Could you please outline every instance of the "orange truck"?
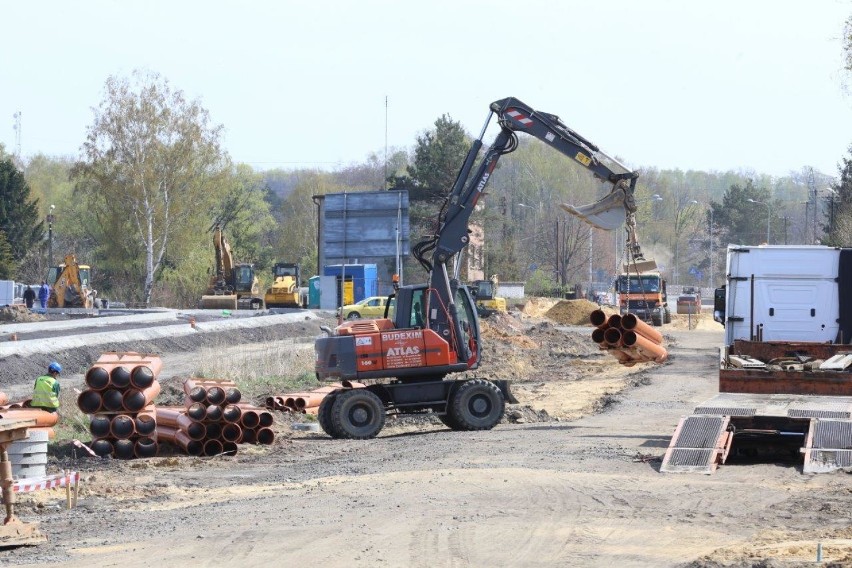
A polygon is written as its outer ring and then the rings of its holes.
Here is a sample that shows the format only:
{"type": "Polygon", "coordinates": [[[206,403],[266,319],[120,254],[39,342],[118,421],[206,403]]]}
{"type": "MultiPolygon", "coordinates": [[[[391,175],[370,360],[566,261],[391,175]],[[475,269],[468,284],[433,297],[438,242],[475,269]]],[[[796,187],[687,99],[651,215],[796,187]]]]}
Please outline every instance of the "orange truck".
{"type": "Polygon", "coordinates": [[[659,272],[646,272],[635,274],[620,274],[616,281],[616,291],[618,295],[618,302],[621,313],[632,313],[644,321],[649,321],[655,326],[671,323],[671,314],[668,304],[665,280],[659,272]]]}

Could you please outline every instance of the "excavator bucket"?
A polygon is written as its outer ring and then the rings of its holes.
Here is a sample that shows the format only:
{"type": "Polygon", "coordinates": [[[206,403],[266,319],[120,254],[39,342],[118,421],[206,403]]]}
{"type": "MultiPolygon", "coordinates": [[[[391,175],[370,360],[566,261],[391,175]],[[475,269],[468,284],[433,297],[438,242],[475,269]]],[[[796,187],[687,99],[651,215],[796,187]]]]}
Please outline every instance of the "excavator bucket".
{"type": "Polygon", "coordinates": [[[640,274],[646,272],[657,270],[657,265],[654,259],[648,260],[633,260],[627,264],[623,264],[623,271],[626,273],[640,274]]]}
{"type": "Polygon", "coordinates": [[[569,204],[560,204],[561,208],[597,228],[605,230],[613,230],[617,228],[625,222],[627,210],[625,204],[625,196],[623,192],[619,191],[613,191],[595,203],[576,207],[569,204]]]}
{"type": "Polygon", "coordinates": [[[238,304],[238,299],[237,295],[202,295],[199,305],[199,308],[204,309],[220,309],[237,310],[238,304]]]}

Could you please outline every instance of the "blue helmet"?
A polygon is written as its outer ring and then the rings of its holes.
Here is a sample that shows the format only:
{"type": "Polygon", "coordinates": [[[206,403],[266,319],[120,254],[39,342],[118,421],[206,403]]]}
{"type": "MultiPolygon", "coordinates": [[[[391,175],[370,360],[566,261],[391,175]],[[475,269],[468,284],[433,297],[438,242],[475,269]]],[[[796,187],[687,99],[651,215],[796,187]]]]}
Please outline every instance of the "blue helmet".
{"type": "Polygon", "coordinates": [[[48,366],[48,372],[54,372],[61,373],[62,369],[61,365],[58,363],[54,361],[48,366]]]}

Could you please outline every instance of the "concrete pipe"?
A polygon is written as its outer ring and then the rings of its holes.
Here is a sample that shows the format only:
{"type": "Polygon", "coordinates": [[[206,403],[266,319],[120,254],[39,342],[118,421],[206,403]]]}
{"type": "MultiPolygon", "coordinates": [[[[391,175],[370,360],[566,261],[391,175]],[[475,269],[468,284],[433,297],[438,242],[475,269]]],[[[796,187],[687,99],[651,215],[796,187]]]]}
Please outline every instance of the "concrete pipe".
{"type": "Polygon", "coordinates": [[[50,427],[35,427],[33,428],[28,428],[28,432],[33,433],[44,432],[47,436],[48,440],[53,440],[56,435],[54,428],[50,427]]]}
{"type": "Polygon", "coordinates": [[[235,404],[230,404],[225,406],[222,412],[222,416],[225,421],[229,423],[239,423],[240,419],[242,415],[242,409],[235,404]]]}
{"type": "Polygon", "coordinates": [[[161,388],[158,381],[154,381],[152,385],[142,390],[134,389],[129,389],[124,393],[122,406],[127,410],[132,412],[136,412],[140,411],[153,401],[160,392],[161,388]]]}
{"type": "Polygon", "coordinates": [[[123,396],[122,392],[114,388],[109,388],[104,390],[102,396],[103,402],[102,400],[103,408],[107,411],[119,411],[124,409],[123,402],[123,396]]]}
{"type": "Polygon", "coordinates": [[[79,409],[86,414],[92,414],[102,409],[102,396],[100,392],[92,390],[86,390],[78,395],[77,404],[79,409]]]}
{"type": "Polygon", "coordinates": [[[271,426],[274,422],[274,416],[271,412],[264,410],[258,412],[259,422],[258,421],[259,426],[263,428],[271,426]]]}
{"type": "Polygon", "coordinates": [[[242,436],[239,443],[255,444],[257,440],[257,434],[256,430],[249,428],[243,428],[242,432],[242,436]]]}
{"type": "Polygon", "coordinates": [[[113,447],[114,457],[121,459],[129,459],[133,458],[135,444],[133,440],[125,439],[120,439],[113,442],[113,447]]]}
{"type": "Polygon", "coordinates": [[[236,442],[241,439],[242,434],[242,430],[238,424],[229,423],[224,425],[221,429],[221,439],[225,442],[236,442]]]}
{"type": "Polygon", "coordinates": [[[223,444],[219,440],[209,439],[203,444],[203,455],[207,457],[217,456],[223,453],[223,444]]]}
{"type": "Polygon", "coordinates": [[[220,405],[225,402],[226,394],[224,389],[220,387],[216,386],[212,386],[207,388],[207,392],[206,401],[208,405],[220,405]]]}
{"type": "Polygon", "coordinates": [[[158,446],[156,441],[149,437],[142,437],[135,441],[134,448],[134,456],[138,458],[148,458],[157,456],[158,446]]]}
{"type": "Polygon", "coordinates": [[[241,391],[235,387],[225,388],[225,401],[229,404],[236,404],[240,401],[242,396],[241,391]]]}
{"type": "Polygon", "coordinates": [[[608,325],[608,318],[603,310],[598,309],[591,312],[589,320],[591,324],[597,328],[601,328],[605,329],[608,325]]]}
{"type": "Polygon", "coordinates": [[[195,420],[201,420],[205,419],[206,415],[206,407],[203,403],[199,402],[195,402],[186,408],[186,414],[190,417],[195,420]]]}
{"type": "Polygon", "coordinates": [[[657,363],[663,363],[667,358],[667,352],[665,348],[642,336],[631,330],[626,330],[623,335],[623,339],[625,347],[633,347],[642,355],[648,357],[657,363]]]}
{"type": "Polygon", "coordinates": [[[662,333],[638,318],[635,314],[626,314],[622,319],[621,325],[624,330],[631,330],[654,342],[654,343],[661,344],[663,339],[662,333]]]}
{"type": "Polygon", "coordinates": [[[112,455],[113,451],[113,445],[109,440],[105,439],[98,439],[91,442],[89,446],[94,453],[100,457],[112,455]]]}
{"type": "Polygon", "coordinates": [[[105,415],[92,415],[90,421],[90,427],[89,425],[90,432],[94,438],[101,438],[107,436],[110,431],[110,417],[105,415]]]}
{"type": "Polygon", "coordinates": [[[20,409],[10,409],[0,414],[0,419],[21,420],[36,420],[35,427],[51,427],[57,424],[59,417],[58,413],[32,408],[22,408],[20,409]]]}
{"type": "Polygon", "coordinates": [[[135,417],[135,428],[137,433],[141,436],[149,436],[155,433],[157,424],[155,417],[149,414],[140,414],[135,417]]]}
{"type": "Polygon", "coordinates": [[[618,347],[622,345],[623,339],[621,331],[615,327],[611,327],[606,329],[604,333],[604,337],[607,344],[611,346],[618,347]]]}
{"type": "Polygon", "coordinates": [[[233,442],[225,441],[223,444],[223,454],[229,456],[235,456],[238,452],[238,447],[237,443],[233,442]]]}
{"type": "Polygon", "coordinates": [[[258,426],[260,422],[260,418],[258,412],[253,409],[243,407],[240,421],[240,425],[245,429],[250,429],[254,428],[258,426]]]}
{"type": "Polygon", "coordinates": [[[222,430],[222,425],[217,422],[209,422],[204,424],[206,430],[205,435],[205,439],[217,439],[221,436],[222,430]]]}
{"type": "Polygon", "coordinates": [[[621,326],[621,322],[622,316],[618,314],[611,314],[607,320],[607,328],[614,328],[619,329],[621,326]]]}
{"type": "Polygon", "coordinates": [[[259,428],[256,433],[256,440],[258,444],[266,445],[270,445],[274,442],[275,438],[275,434],[271,428],[259,428]]]}
{"type": "Polygon", "coordinates": [[[205,412],[205,416],[204,420],[209,421],[218,421],[222,419],[222,407],[217,405],[211,404],[206,407],[205,412]]]}
{"type": "Polygon", "coordinates": [[[127,415],[121,414],[113,416],[110,422],[110,432],[111,436],[117,439],[121,439],[130,438],[135,432],[135,422],[133,418],[127,415]]]}
{"type": "Polygon", "coordinates": [[[88,387],[93,390],[102,390],[108,386],[110,382],[110,369],[104,366],[93,366],[87,370],[84,381],[88,387]]]}

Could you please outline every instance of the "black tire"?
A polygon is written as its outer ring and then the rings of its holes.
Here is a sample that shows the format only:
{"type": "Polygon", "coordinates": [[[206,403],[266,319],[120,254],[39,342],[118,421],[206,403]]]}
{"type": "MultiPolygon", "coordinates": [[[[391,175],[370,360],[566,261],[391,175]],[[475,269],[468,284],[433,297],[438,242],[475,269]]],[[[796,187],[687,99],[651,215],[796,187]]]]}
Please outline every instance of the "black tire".
{"type": "Polygon", "coordinates": [[[341,436],[335,433],[332,426],[331,417],[331,413],[335,399],[339,391],[333,391],[324,397],[318,409],[317,418],[322,430],[327,434],[333,438],[340,438],[341,436]]]}
{"type": "Polygon", "coordinates": [[[359,312],[353,311],[348,314],[346,319],[349,320],[354,320],[361,319],[361,316],[359,312]]]}
{"type": "Polygon", "coordinates": [[[658,318],[658,316],[652,316],[651,319],[652,325],[656,327],[661,326],[663,317],[661,314],[658,318]]]}
{"type": "Polygon", "coordinates": [[[664,317],[663,322],[665,324],[670,324],[672,320],[671,318],[671,314],[670,310],[666,309],[664,313],[664,317]]]}
{"type": "Polygon", "coordinates": [[[461,384],[451,399],[451,417],[457,425],[455,429],[468,431],[479,430],[489,430],[499,423],[505,413],[505,399],[499,388],[493,383],[484,379],[471,379],[461,384]]]}
{"type": "Polygon", "coordinates": [[[454,417],[450,413],[452,410],[448,407],[448,413],[443,415],[438,415],[438,419],[446,426],[452,430],[459,430],[460,428],[458,423],[454,417]]]}
{"type": "Polygon", "coordinates": [[[364,388],[345,390],[338,392],[331,411],[330,421],[333,429],[341,438],[356,439],[368,439],[373,438],[380,432],[384,425],[386,416],[384,405],[378,396],[364,388]]]}

